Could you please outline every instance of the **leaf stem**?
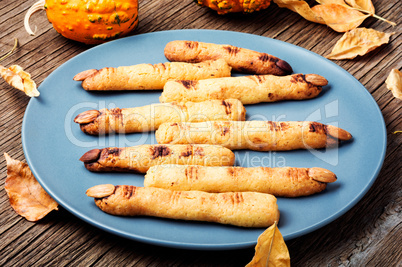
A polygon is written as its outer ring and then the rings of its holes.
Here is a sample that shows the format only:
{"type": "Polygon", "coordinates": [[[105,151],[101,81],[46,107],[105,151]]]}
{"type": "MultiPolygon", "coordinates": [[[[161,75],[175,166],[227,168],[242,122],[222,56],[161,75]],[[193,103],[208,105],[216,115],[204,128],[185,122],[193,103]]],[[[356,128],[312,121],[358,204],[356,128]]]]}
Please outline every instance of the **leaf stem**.
{"type": "Polygon", "coordinates": [[[18,39],[16,38],[13,39],[15,40],[13,48],[6,54],[2,57],[1,56],[0,61],[4,60],[5,59],[12,54],[17,47],[18,43],[18,39]]]}

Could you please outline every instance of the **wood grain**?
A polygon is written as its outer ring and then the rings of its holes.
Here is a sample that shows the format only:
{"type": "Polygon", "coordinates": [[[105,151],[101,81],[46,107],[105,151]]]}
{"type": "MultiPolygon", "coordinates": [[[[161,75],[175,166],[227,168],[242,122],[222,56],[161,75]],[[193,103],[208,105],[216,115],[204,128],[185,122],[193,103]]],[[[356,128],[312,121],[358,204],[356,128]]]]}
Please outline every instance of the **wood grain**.
{"type": "MultiPolygon", "coordinates": [[[[348,212],[330,224],[311,233],[287,242],[292,260],[292,266],[399,266],[402,261],[402,250],[399,244],[402,239],[402,221],[401,204],[402,200],[401,157],[402,134],[393,134],[398,130],[402,130],[401,111],[401,100],[395,99],[384,82],[392,68],[401,69],[402,41],[401,20],[402,2],[397,0],[384,1],[373,0],[376,13],[397,23],[397,28],[373,18],[366,19],[362,26],[385,32],[397,32],[391,38],[390,43],[354,60],[334,61],[361,82],[376,100],[382,112],[387,128],[388,147],[385,162],[377,180],[360,202],[348,212]]],[[[0,216],[0,266],[204,266],[245,266],[254,255],[254,248],[231,251],[190,251],[154,246],[128,240],[112,235],[91,226],[73,216],[62,208],[37,223],[31,223],[16,214],[10,206],[4,188],[6,173],[5,159],[1,155],[0,160],[0,216]]],[[[324,56],[328,54],[341,35],[322,25],[310,23],[291,11],[279,8],[274,4],[265,10],[247,15],[235,14],[221,16],[208,9],[197,6],[192,0],[178,1],[162,1],[140,0],[139,27],[131,34],[177,29],[212,29],[236,31],[270,37],[297,45],[324,56]]],[[[32,28],[37,27],[35,36],[28,36],[23,27],[23,19],[27,10],[37,0],[2,0],[0,7],[0,56],[12,49],[14,37],[19,39],[18,49],[0,64],[6,66],[13,64],[22,65],[39,85],[56,67],[91,47],[63,38],[53,29],[44,12],[35,13],[31,19],[32,28]]],[[[24,112],[29,100],[22,92],[13,89],[1,79],[0,84],[0,152],[7,152],[11,157],[24,161],[21,139],[21,128],[24,112]]]]}

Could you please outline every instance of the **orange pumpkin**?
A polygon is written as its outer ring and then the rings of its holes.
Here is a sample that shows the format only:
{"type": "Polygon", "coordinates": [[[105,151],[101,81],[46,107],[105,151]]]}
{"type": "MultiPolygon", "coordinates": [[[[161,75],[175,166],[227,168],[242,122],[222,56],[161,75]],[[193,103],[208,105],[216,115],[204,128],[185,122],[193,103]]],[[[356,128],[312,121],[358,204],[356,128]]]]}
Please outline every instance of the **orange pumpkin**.
{"type": "Polygon", "coordinates": [[[29,9],[25,17],[25,27],[28,33],[33,34],[32,30],[29,27],[29,17],[35,12],[42,9],[46,10],[47,17],[57,32],[67,38],[87,44],[99,44],[125,35],[137,27],[138,23],[138,0],[40,0],[29,9]]]}
{"type": "Polygon", "coordinates": [[[266,9],[270,4],[270,0],[194,0],[198,5],[208,7],[214,10],[219,14],[224,14],[237,12],[250,13],[264,9],[266,9]]]}

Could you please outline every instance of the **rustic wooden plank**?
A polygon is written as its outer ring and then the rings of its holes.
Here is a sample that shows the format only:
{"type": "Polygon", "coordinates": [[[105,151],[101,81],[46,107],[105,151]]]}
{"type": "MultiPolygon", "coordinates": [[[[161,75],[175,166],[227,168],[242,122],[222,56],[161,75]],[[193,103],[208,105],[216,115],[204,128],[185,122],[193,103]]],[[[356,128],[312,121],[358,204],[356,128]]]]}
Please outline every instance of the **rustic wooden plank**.
{"type": "MultiPolygon", "coordinates": [[[[58,223],[56,225],[44,233],[40,234],[34,242],[38,249],[33,249],[25,251],[29,254],[22,256],[30,259],[27,264],[33,264],[55,266],[53,265],[61,266],[65,265],[83,251],[83,246],[92,245],[90,241],[85,242],[84,240],[92,240],[94,236],[90,234],[91,232],[87,228],[83,227],[78,228],[78,230],[72,230],[78,227],[77,225],[69,223],[58,223]],[[52,255],[58,255],[58,257],[52,257],[52,255]]],[[[98,253],[102,248],[98,247],[98,253]]],[[[18,259],[14,262],[18,265],[18,259]]]]}
{"type": "Polygon", "coordinates": [[[12,260],[15,256],[17,254],[25,248],[29,244],[33,237],[32,235],[26,234],[30,229],[34,227],[34,224],[22,219],[16,224],[5,232],[5,234],[2,234],[2,237],[6,243],[4,249],[3,247],[0,251],[3,256],[0,259],[0,265],[5,266],[8,261],[12,260]]]}

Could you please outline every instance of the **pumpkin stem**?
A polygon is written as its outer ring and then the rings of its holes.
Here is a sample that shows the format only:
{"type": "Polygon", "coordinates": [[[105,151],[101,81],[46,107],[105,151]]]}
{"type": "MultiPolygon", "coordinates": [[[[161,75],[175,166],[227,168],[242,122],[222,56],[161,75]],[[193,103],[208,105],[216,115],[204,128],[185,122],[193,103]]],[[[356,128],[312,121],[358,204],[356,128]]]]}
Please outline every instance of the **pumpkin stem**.
{"type": "MultiPolygon", "coordinates": [[[[35,34],[31,29],[29,24],[29,20],[32,14],[40,10],[44,10],[45,2],[45,0],[39,0],[39,1],[32,5],[27,12],[24,18],[24,26],[26,31],[31,35],[35,35],[35,34]]],[[[36,27],[35,30],[36,32],[36,27]]]]}

